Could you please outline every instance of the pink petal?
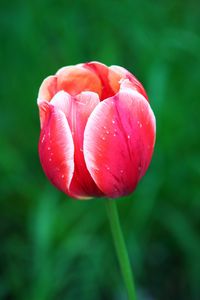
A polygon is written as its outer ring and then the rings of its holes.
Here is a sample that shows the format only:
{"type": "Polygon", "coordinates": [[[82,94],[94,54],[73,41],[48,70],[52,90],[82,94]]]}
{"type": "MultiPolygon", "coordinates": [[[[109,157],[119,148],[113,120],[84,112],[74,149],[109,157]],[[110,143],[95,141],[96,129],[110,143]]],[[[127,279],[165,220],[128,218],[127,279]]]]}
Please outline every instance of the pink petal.
{"type": "Polygon", "coordinates": [[[99,102],[99,98],[97,94],[92,92],[83,92],[75,97],[71,97],[67,93],[62,91],[55,96],[51,102],[55,106],[60,109],[64,112],[69,124],[70,129],[72,133],[74,143],[75,151],[74,160],[75,164],[75,168],[72,180],[69,188],[71,193],[77,198],[86,198],[96,196],[100,196],[103,194],[96,185],[90,174],[87,169],[83,153],[83,136],[85,128],[88,118],[93,110],[99,102]]]}
{"type": "Polygon", "coordinates": [[[51,105],[48,105],[46,113],[46,118],[45,123],[41,132],[39,143],[39,154],[41,163],[43,168],[46,175],[53,184],[59,189],[68,194],[73,196],[69,191],[69,186],[71,182],[74,170],[74,146],[71,132],[66,118],[64,113],[59,109],[51,105]]]}
{"type": "Polygon", "coordinates": [[[55,94],[56,94],[57,90],[57,80],[56,76],[49,76],[43,81],[40,87],[37,101],[39,109],[40,122],[41,128],[42,129],[44,125],[47,111],[49,110],[48,105],[48,101],[49,103],[55,94]]]}
{"type": "Polygon", "coordinates": [[[129,71],[122,67],[113,65],[114,66],[109,67],[109,69],[113,71],[123,78],[124,79],[128,79],[132,84],[132,88],[139,92],[140,93],[148,100],[148,97],[144,88],[142,85],[133,74],[132,75],[129,71]]]}
{"type": "Polygon", "coordinates": [[[119,85],[120,75],[119,77],[118,73],[114,72],[111,70],[105,65],[101,63],[97,62],[89,62],[91,63],[87,63],[83,64],[83,67],[86,69],[92,70],[99,78],[101,80],[102,90],[101,97],[100,95],[101,100],[103,100],[114,95],[119,89],[119,85]]]}
{"type": "Polygon", "coordinates": [[[38,107],[39,105],[40,119],[41,127],[42,129],[45,123],[45,120],[48,120],[49,110],[49,103],[54,106],[56,106],[57,109],[59,109],[65,113],[66,110],[68,105],[68,102],[71,101],[71,96],[67,93],[63,91],[59,91],[59,92],[55,94],[50,102],[44,101],[39,103],[38,107]]]}
{"type": "Polygon", "coordinates": [[[46,117],[46,115],[48,119],[49,111],[49,105],[47,101],[42,101],[44,102],[41,102],[38,104],[39,110],[40,126],[42,130],[43,128],[45,123],[46,117]]]}
{"type": "Polygon", "coordinates": [[[95,109],[89,118],[85,129],[84,140],[84,154],[87,167],[92,177],[100,189],[109,197],[119,197],[130,193],[133,191],[141,177],[143,176],[147,169],[151,160],[155,141],[155,120],[154,115],[148,103],[144,97],[135,91],[128,89],[121,91],[113,97],[102,101],[95,109]]]}

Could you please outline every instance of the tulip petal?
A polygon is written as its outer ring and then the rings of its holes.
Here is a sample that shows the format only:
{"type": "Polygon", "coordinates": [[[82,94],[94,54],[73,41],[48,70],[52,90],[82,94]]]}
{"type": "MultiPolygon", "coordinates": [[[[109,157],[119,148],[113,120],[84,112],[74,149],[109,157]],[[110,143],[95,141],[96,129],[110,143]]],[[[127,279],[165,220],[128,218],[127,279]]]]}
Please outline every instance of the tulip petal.
{"type": "Polygon", "coordinates": [[[39,143],[39,154],[41,163],[43,168],[46,175],[53,184],[58,188],[73,197],[69,191],[69,186],[71,182],[74,170],[74,146],[71,132],[65,115],[62,111],[51,105],[49,105],[48,116],[44,126],[41,132],[39,143]]]}
{"type": "Polygon", "coordinates": [[[83,68],[80,64],[76,66],[72,66],[66,67],[61,68],[56,74],[57,78],[57,85],[58,91],[63,90],[67,92],[71,95],[74,96],[84,91],[88,91],[95,92],[101,95],[101,82],[97,75],[95,73],[88,69],[83,68]]]}
{"type": "Polygon", "coordinates": [[[85,129],[84,138],[84,154],[87,167],[92,177],[100,189],[109,197],[116,198],[131,193],[134,189],[140,179],[146,171],[151,160],[155,141],[155,120],[154,115],[147,100],[139,93],[130,89],[122,90],[114,96],[101,102],[94,110],[89,118],[85,129]]]}
{"type": "Polygon", "coordinates": [[[57,77],[55,76],[49,76],[43,81],[40,87],[38,97],[37,103],[39,104],[44,101],[48,101],[49,102],[53,97],[56,94],[57,90],[57,77]]]}
{"type": "Polygon", "coordinates": [[[142,85],[133,74],[132,75],[129,71],[122,67],[113,65],[114,66],[109,67],[109,69],[118,74],[123,79],[128,79],[132,84],[132,88],[140,93],[148,100],[148,97],[144,88],[142,85]]]}
{"type": "Polygon", "coordinates": [[[49,115],[49,105],[47,101],[42,101],[44,102],[41,102],[38,104],[39,110],[40,126],[42,130],[43,128],[45,123],[46,117],[47,116],[49,115]]]}
{"type": "Polygon", "coordinates": [[[83,64],[83,67],[86,69],[92,70],[99,78],[101,80],[102,88],[102,92],[100,97],[102,101],[103,100],[114,95],[119,89],[119,83],[121,76],[116,72],[115,72],[109,68],[105,65],[101,63],[97,62],[89,62],[91,63],[87,63],[83,64]]]}
{"type": "Polygon", "coordinates": [[[61,91],[55,95],[55,96],[50,103],[63,111],[69,124],[73,139],[75,148],[74,161],[75,164],[73,177],[69,188],[71,193],[77,198],[82,199],[97,196],[102,196],[102,193],[96,185],[90,174],[87,169],[83,153],[83,137],[86,123],[91,113],[94,109],[99,103],[99,98],[97,94],[92,92],[83,92],[75,97],[70,96],[70,95],[63,91],[61,91]]]}

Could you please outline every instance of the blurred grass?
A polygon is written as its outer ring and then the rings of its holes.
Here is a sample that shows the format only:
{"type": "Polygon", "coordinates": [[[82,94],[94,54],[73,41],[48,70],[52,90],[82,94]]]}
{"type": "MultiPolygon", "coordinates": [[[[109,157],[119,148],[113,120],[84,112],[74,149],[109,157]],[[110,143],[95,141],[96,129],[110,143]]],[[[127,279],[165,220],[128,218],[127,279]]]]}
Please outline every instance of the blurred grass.
{"type": "Polygon", "coordinates": [[[199,135],[200,85],[200,33],[199,29],[200,7],[198,1],[134,1],[59,1],[51,0],[37,1],[5,1],[1,2],[0,21],[1,47],[0,55],[1,67],[0,154],[0,287],[0,299],[30,300],[73,299],[89,300],[114,299],[118,300],[127,299],[114,251],[103,201],[97,200],[86,202],[72,201],[49,184],[42,171],[38,160],[37,147],[39,132],[38,110],[36,104],[37,92],[42,80],[62,66],[93,60],[99,60],[109,65],[114,64],[122,65],[134,73],[144,83],[157,119],[157,138],[156,147],[151,167],[133,195],[117,201],[138,288],[139,299],[171,300],[200,300],[200,161],[199,157],[200,143],[199,135]]]}

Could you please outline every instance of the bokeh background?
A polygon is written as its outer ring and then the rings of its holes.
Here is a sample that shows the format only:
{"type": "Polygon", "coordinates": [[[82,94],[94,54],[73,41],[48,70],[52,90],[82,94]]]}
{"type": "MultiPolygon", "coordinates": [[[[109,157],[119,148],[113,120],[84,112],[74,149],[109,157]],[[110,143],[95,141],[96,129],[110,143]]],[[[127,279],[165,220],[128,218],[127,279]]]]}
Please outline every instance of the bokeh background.
{"type": "Polygon", "coordinates": [[[136,280],[138,300],[200,300],[200,124],[200,33],[199,29],[200,11],[199,1],[168,0],[164,1],[110,1],[66,1],[46,0],[22,1],[9,1],[1,0],[0,23],[1,40],[0,45],[1,72],[0,87],[1,104],[0,115],[0,299],[11,300],[75,300],[127,299],[125,288],[121,276],[111,237],[104,200],[97,200],[82,202],[70,199],[50,185],[43,173],[38,159],[37,146],[40,129],[36,101],[39,86],[45,77],[56,72],[60,67],[87,61],[98,60],[108,65],[115,64],[124,66],[136,75],[146,88],[157,119],[157,140],[154,156],[150,168],[133,195],[116,200],[136,280]]]}

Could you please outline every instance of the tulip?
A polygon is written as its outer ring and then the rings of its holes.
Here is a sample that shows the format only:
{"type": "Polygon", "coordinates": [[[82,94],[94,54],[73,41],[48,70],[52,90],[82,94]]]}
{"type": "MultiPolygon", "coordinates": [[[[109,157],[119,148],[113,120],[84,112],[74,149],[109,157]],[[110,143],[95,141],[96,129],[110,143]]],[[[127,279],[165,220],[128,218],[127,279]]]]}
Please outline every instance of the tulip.
{"type": "MultiPolygon", "coordinates": [[[[46,175],[55,186],[73,198],[86,199],[97,197],[117,198],[132,193],[149,166],[152,157],[155,141],[155,134],[156,128],[154,115],[149,104],[147,95],[142,85],[132,74],[122,67],[116,66],[109,67],[97,62],[91,62],[62,68],[53,76],[46,77],[39,90],[38,101],[40,116],[41,131],[39,143],[39,155],[42,166],[46,175]]],[[[131,266],[121,228],[115,201],[106,201],[107,210],[117,255],[127,291],[129,300],[136,300],[136,293],[131,266]]]]}
{"type": "Polygon", "coordinates": [[[108,67],[98,62],[90,62],[61,68],[55,75],[47,77],[43,82],[39,90],[38,101],[40,116],[41,131],[39,143],[39,153],[41,164],[46,175],[53,185],[71,197],[79,199],[87,199],[95,197],[104,197],[115,198],[127,195],[133,192],[140,180],[146,172],[151,160],[155,142],[155,117],[148,101],[147,95],[142,85],[132,74],[122,67],[116,66],[108,67]]]}

